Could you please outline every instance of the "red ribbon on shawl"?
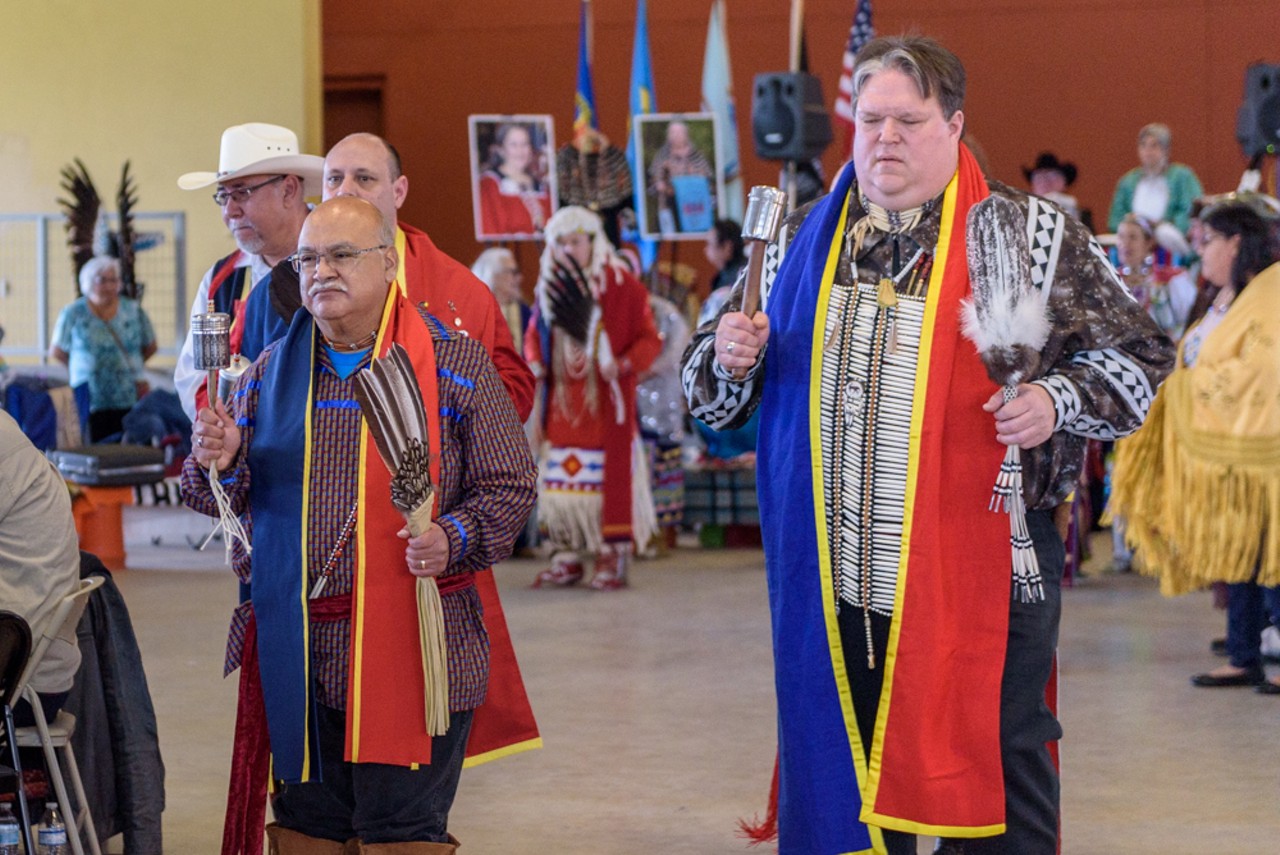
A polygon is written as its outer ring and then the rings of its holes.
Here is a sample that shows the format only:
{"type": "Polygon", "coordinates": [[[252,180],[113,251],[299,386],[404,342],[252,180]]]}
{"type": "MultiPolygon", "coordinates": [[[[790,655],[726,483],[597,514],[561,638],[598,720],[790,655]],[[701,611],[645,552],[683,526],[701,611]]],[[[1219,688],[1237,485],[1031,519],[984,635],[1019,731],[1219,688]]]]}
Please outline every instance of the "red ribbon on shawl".
{"type": "MultiPolygon", "coordinates": [[[[405,660],[404,638],[418,638],[415,577],[402,570],[403,546],[396,534],[404,520],[390,503],[390,476],[364,426],[356,585],[352,594],[311,600],[308,605],[311,621],[349,616],[353,619],[345,760],[352,762],[380,762],[405,765],[430,763],[431,739],[425,732],[423,678],[418,656],[412,656],[413,668],[392,668],[405,660]],[[366,574],[359,569],[367,564],[369,543],[378,537],[395,555],[372,558],[374,566],[393,568],[401,572],[366,574]],[[414,734],[403,733],[411,721],[419,726],[414,734]],[[355,622],[360,614],[378,615],[376,619],[355,622]]],[[[479,594],[490,640],[490,680],[485,702],[476,710],[467,752],[467,766],[541,746],[541,741],[518,667],[492,572],[468,573],[437,580],[443,595],[474,584],[479,594]]],[[[262,847],[270,750],[257,654],[256,621],[251,615],[246,631],[222,855],[256,855],[262,847]]],[[[439,484],[439,403],[433,345],[429,330],[414,307],[392,288],[376,351],[383,356],[394,339],[406,347],[420,382],[433,454],[430,477],[439,484]]]]}
{"type": "Polygon", "coordinates": [[[265,818],[269,761],[269,742],[258,662],[256,621],[251,612],[245,630],[234,736],[232,760],[221,855],[256,855],[261,852],[265,818]]]}
{"type": "MultiPolygon", "coordinates": [[[[406,650],[406,639],[419,639],[415,586],[417,579],[404,568],[403,543],[396,533],[404,527],[404,518],[390,503],[391,474],[379,456],[366,424],[361,428],[361,455],[356,547],[356,574],[353,580],[350,669],[347,704],[346,759],[351,762],[375,762],[406,766],[431,762],[431,738],[425,731],[424,683],[418,650],[406,650]]],[[[431,456],[430,473],[433,484],[440,484],[440,410],[434,347],[429,330],[416,310],[392,288],[374,354],[384,357],[393,342],[404,346],[418,379],[427,420],[431,456]]]]}
{"type": "Polygon", "coordinates": [[[995,440],[991,417],[981,409],[995,389],[976,350],[960,329],[960,301],[970,293],[966,253],[966,215],[971,206],[988,195],[987,183],[971,153],[961,144],[954,201],[946,194],[933,277],[928,291],[919,365],[928,370],[918,378],[912,441],[914,473],[909,476],[904,537],[905,554],[885,665],[886,673],[864,795],[863,821],[908,832],[965,837],[986,836],[1003,832],[1005,803],[999,735],[1001,682],[1007,637],[1011,588],[1007,522],[988,508],[992,473],[998,470],[1005,448],[995,440]]]}

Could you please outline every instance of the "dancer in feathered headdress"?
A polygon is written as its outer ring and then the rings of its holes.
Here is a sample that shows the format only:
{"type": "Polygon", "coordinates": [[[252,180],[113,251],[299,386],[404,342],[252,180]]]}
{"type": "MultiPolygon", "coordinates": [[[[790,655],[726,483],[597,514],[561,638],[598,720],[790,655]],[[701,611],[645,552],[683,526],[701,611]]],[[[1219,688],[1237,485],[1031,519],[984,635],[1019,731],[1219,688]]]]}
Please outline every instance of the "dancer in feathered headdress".
{"type": "Polygon", "coordinates": [[[541,260],[535,312],[525,343],[526,356],[543,385],[544,411],[540,416],[545,444],[542,455],[538,518],[546,530],[554,552],[551,567],[539,575],[534,585],[573,585],[585,575],[578,552],[596,556],[592,587],[604,590],[623,587],[634,543],[643,547],[656,527],[635,412],[635,384],[661,351],[662,343],[655,327],[644,286],[628,272],[604,234],[600,217],[584,208],[571,206],[559,210],[546,225],[547,245],[541,260]]]}

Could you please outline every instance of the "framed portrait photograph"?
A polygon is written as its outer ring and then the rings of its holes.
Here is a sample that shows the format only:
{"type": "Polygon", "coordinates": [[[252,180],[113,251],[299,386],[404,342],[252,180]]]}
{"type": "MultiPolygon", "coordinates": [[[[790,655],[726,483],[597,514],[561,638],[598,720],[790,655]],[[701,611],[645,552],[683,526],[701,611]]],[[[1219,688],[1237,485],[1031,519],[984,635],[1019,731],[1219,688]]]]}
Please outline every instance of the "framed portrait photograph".
{"type": "Polygon", "coordinates": [[[680,239],[703,240],[720,213],[724,197],[723,179],[717,158],[717,130],[715,116],[711,113],[655,114],[635,116],[633,120],[634,143],[640,155],[642,188],[636,187],[638,227],[645,238],[664,240],[680,239]]]}
{"type": "Polygon", "coordinates": [[[539,240],[547,221],[556,207],[557,193],[554,161],[555,149],[552,117],[548,115],[472,115],[468,117],[473,205],[476,240],[480,241],[539,240]]]}

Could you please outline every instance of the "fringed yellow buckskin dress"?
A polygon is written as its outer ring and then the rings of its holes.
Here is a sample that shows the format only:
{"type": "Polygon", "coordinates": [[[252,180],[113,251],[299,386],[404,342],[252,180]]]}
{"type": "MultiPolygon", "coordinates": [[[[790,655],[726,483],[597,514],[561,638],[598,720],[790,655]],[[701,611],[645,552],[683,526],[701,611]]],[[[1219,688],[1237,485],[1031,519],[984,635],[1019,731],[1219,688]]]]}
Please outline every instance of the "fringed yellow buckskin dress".
{"type": "Polygon", "coordinates": [[[1236,583],[1253,580],[1263,586],[1280,585],[1280,263],[1256,276],[1241,292],[1218,325],[1204,339],[1193,367],[1186,367],[1181,347],[1176,370],[1161,388],[1144,427],[1118,444],[1113,501],[1116,512],[1129,520],[1127,538],[1139,551],[1142,572],[1157,577],[1165,595],[1182,594],[1218,581],[1236,583]]]}

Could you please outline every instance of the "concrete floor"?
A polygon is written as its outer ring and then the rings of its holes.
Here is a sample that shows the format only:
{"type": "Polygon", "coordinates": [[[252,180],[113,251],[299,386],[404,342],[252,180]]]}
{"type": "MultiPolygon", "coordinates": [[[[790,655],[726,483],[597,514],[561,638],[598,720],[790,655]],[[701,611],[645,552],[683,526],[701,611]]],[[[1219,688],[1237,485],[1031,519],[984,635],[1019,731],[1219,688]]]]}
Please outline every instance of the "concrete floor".
{"type": "MultiPolygon", "coordinates": [[[[774,757],[774,705],[762,555],[757,551],[703,551],[685,548],[635,567],[632,588],[619,593],[529,590],[538,562],[509,561],[496,570],[523,671],[545,740],[545,748],[466,771],[450,822],[467,855],[546,853],[604,855],[745,853],[751,851],[734,835],[736,819],[763,809],[774,757]]],[[[1101,575],[1081,580],[1065,594],[1061,657],[1064,852],[1070,855],[1141,855],[1145,853],[1275,853],[1280,844],[1280,698],[1260,696],[1248,689],[1193,689],[1187,677],[1221,662],[1208,654],[1208,640],[1222,634],[1223,618],[1205,594],[1163,600],[1148,579],[1101,575]]],[[[166,771],[165,850],[186,855],[217,852],[220,838],[237,685],[220,677],[225,629],[236,591],[219,549],[197,554],[184,543],[183,534],[207,529],[203,522],[155,509],[126,509],[130,569],[115,575],[131,609],[155,703],[166,771]]]]}

